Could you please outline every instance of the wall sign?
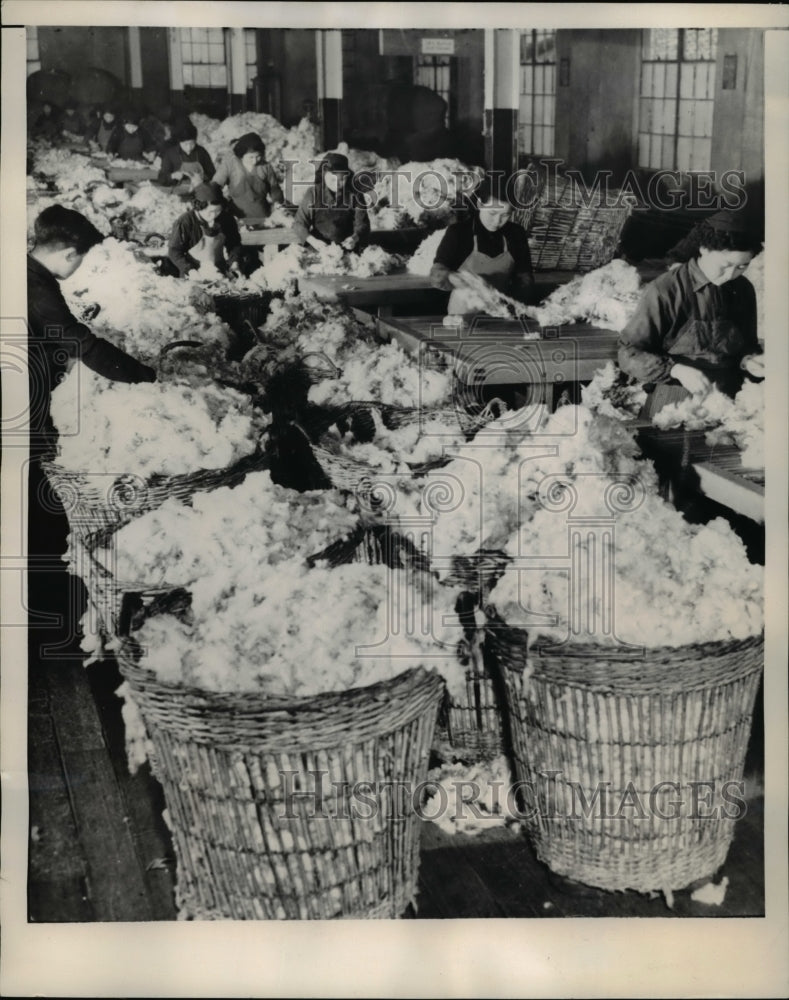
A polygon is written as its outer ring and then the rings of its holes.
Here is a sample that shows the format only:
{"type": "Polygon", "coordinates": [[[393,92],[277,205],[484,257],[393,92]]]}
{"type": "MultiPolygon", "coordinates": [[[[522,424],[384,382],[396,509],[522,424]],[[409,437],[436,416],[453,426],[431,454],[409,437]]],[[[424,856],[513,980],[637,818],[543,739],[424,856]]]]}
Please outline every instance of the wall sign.
{"type": "Polygon", "coordinates": [[[455,54],[455,42],[454,38],[421,38],[421,53],[424,55],[447,55],[451,56],[455,54]]]}

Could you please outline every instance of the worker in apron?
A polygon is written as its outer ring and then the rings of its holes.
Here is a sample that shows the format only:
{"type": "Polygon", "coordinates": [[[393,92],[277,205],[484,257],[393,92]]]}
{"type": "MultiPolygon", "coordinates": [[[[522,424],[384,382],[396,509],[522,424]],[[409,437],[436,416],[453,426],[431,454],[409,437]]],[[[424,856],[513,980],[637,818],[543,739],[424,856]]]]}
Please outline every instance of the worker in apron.
{"type": "MultiPolygon", "coordinates": [[[[757,335],[756,291],[743,274],[760,245],[741,214],[726,210],[715,214],[698,228],[699,247],[694,257],[654,280],[648,287],[636,311],[621,333],[618,356],[621,369],[642,383],[648,396],[638,417],[650,420],[669,404],[695,398],[701,403],[714,388],[733,398],[747,378],[760,379],[764,374],[763,358],[757,335]]],[[[691,521],[705,519],[706,514],[691,467],[675,454],[667,453],[656,443],[644,438],[642,445],[645,455],[652,460],[658,473],[660,493],[691,521]]]]}
{"type": "Polygon", "coordinates": [[[484,182],[471,201],[471,207],[466,217],[448,227],[437,249],[430,275],[431,286],[451,292],[446,313],[456,315],[478,311],[473,294],[462,288],[453,287],[452,274],[459,271],[468,271],[482,278],[499,291],[523,301],[530,301],[534,282],[528,241],[525,229],[511,220],[513,208],[508,199],[484,182]]]}
{"type": "MultiPolygon", "coordinates": [[[[457,272],[470,272],[498,291],[521,301],[531,301],[534,280],[526,229],[512,221],[513,207],[501,190],[485,180],[468,200],[468,206],[461,219],[448,227],[436,251],[429,281],[434,288],[450,291],[447,307],[447,318],[477,317],[486,315],[486,306],[478,291],[455,286],[457,272]]],[[[480,359],[480,371],[473,374],[463,389],[466,408],[471,412],[481,412],[494,400],[503,402],[512,410],[530,406],[542,408],[550,402],[551,387],[511,378],[505,383],[488,380],[480,359]]],[[[493,353],[497,352],[495,339],[490,342],[493,353]]],[[[501,371],[501,366],[497,361],[496,370],[501,371]]]]}
{"type": "Polygon", "coordinates": [[[698,228],[698,254],[675,269],[658,277],[648,286],[636,312],[623,330],[619,341],[619,363],[622,370],[642,382],[648,395],[640,416],[650,419],[668,404],[683,401],[692,395],[702,398],[714,387],[733,398],[747,376],[762,377],[763,367],[756,323],[756,298],[754,288],[743,274],[760,245],[741,213],[725,210],[715,214],[698,228]]]}
{"type": "Polygon", "coordinates": [[[168,257],[180,277],[185,277],[191,272],[201,268],[208,274],[214,269],[222,273],[238,273],[241,250],[241,240],[237,224],[223,197],[221,189],[216,183],[200,183],[195,189],[192,196],[192,207],[176,220],[170,235],[168,246],[168,257]]]}

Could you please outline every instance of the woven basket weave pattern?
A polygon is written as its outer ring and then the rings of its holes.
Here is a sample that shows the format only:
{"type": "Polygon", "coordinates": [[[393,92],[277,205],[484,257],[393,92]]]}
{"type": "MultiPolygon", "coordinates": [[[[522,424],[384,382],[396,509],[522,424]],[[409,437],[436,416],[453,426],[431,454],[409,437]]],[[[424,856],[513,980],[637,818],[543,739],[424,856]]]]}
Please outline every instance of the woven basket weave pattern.
{"type": "Polygon", "coordinates": [[[391,781],[405,781],[410,790],[426,780],[429,750],[443,684],[438,675],[417,668],[383,684],[344,693],[281,702],[256,696],[217,695],[164,685],[140,669],[126,653],[120,661],[155,747],[154,771],[164,787],[178,862],[180,899],[190,916],[238,919],[323,919],[335,917],[393,918],[399,916],[415,896],[418,871],[420,820],[409,796],[404,800],[392,794],[391,781]],[[349,807],[337,790],[343,783],[370,782],[369,807],[349,807]],[[325,771],[335,784],[316,804],[315,771],[325,771]]]}
{"type": "Polygon", "coordinates": [[[681,889],[698,879],[712,876],[725,859],[733,836],[736,813],[722,795],[723,783],[740,781],[763,662],[762,639],[651,651],[642,660],[611,660],[600,648],[588,647],[584,656],[527,652],[523,631],[500,627],[489,631],[489,641],[504,677],[518,778],[530,790],[523,820],[539,858],[557,873],[609,891],[681,889]],[[691,782],[715,782],[713,789],[704,784],[693,816],[691,782]],[[604,786],[607,805],[594,804],[595,790],[604,786]],[[626,796],[633,793],[644,808],[633,806],[626,796]]]}
{"type": "Polygon", "coordinates": [[[624,199],[621,205],[616,203],[619,191],[607,191],[608,204],[600,204],[600,192],[590,192],[589,196],[582,198],[583,192],[577,183],[568,178],[558,178],[543,187],[529,220],[528,232],[532,263],[535,270],[567,270],[585,272],[607,264],[616,253],[621,235],[634,206],[624,199]]]}

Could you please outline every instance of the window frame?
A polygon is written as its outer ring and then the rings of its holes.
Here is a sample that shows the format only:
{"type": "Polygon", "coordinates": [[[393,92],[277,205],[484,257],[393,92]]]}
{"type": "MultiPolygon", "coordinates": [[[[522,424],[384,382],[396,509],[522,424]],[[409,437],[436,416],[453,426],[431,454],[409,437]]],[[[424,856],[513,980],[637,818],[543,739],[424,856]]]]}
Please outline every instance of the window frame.
{"type": "Polygon", "coordinates": [[[654,29],[642,29],[641,35],[638,100],[638,115],[636,135],[636,163],[639,170],[651,174],[666,170],[688,173],[710,170],[716,90],[717,65],[719,48],[718,29],[677,28],[668,30],[676,31],[676,57],[672,59],[646,58],[649,40],[648,32],[654,29]],[[673,94],[659,97],[644,93],[645,66],[676,67],[673,94]],[[709,104],[708,119],[708,134],[686,135],[681,130],[683,126],[683,101],[693,103],[692,121],[696,116],[696,105],[709,104]],[[685,56],[687,32],[714,30],[711,45],[711,54],[709,58],[699,57],[698,53],[692,58],[685,56]],[[644,128],[644,101],[652,102],[652,110],[658,103],[664,113],[667,102],[674,102],[672,131],[654,131],[654,110],[650,111],[649,129],[644,128]],[[683,67],[708,66],[705,92],[708,96],[695,96],[697,71],[693,70],[693,83],[694,95],[690,97],[683,96],[683,67]],[[696,143],[700,139],[706,140],[708,152],[705,165],[694,164],[696,143]],[[650,165],[653,143],[656,136],[661,138],[660,164],[656,166],[650,165]],[[682,140],[690,140],[688,165],[680,165],[679,154],[682,140]],[[667,137],[671,137],[671,165],[664,164],[664,142],[667,137]],[[645,138],[648,142],[648,155],[642,159],[642,148],[645,138]]]}

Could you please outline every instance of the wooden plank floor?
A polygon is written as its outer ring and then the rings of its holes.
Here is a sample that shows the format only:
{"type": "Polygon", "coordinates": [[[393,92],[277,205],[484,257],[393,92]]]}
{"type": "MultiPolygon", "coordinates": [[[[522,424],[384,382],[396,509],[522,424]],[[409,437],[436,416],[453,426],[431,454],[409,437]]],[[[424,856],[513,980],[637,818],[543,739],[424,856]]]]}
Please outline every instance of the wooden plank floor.
{"type": "MultiPolygon", "coordinates": [[[[85,669],[78,658],[39,661],[31,657],[29,698],[30,808],[29,921],[42,922],[173,920],[177,916],[173,900],[174,858],[170,837],[160,815],[164,805],[161,790],[146,768],[131,777],[125,759],[120,703],[113,693],[120,679],[114,664],[102,664],[85,669]]],[[[761,916],[764,910],[763,798],[757,794],[749,799],[747,815],[737,824],[735,840],[722,871],[731,881],[722,907],[694,903],[687,892],[676,894],[672,911],[661,897],[650,899],[634,893],[609,893],[571,885],[539,864],[526,838],[516,829],[496,829],[478,837],[447,835],[431,822],[423,825],[417,918],[451,918],[597,916],[761,916]]],[[[757,791],[763,771],[761,723],[757,716],[747,766],[757,791]]]]}

